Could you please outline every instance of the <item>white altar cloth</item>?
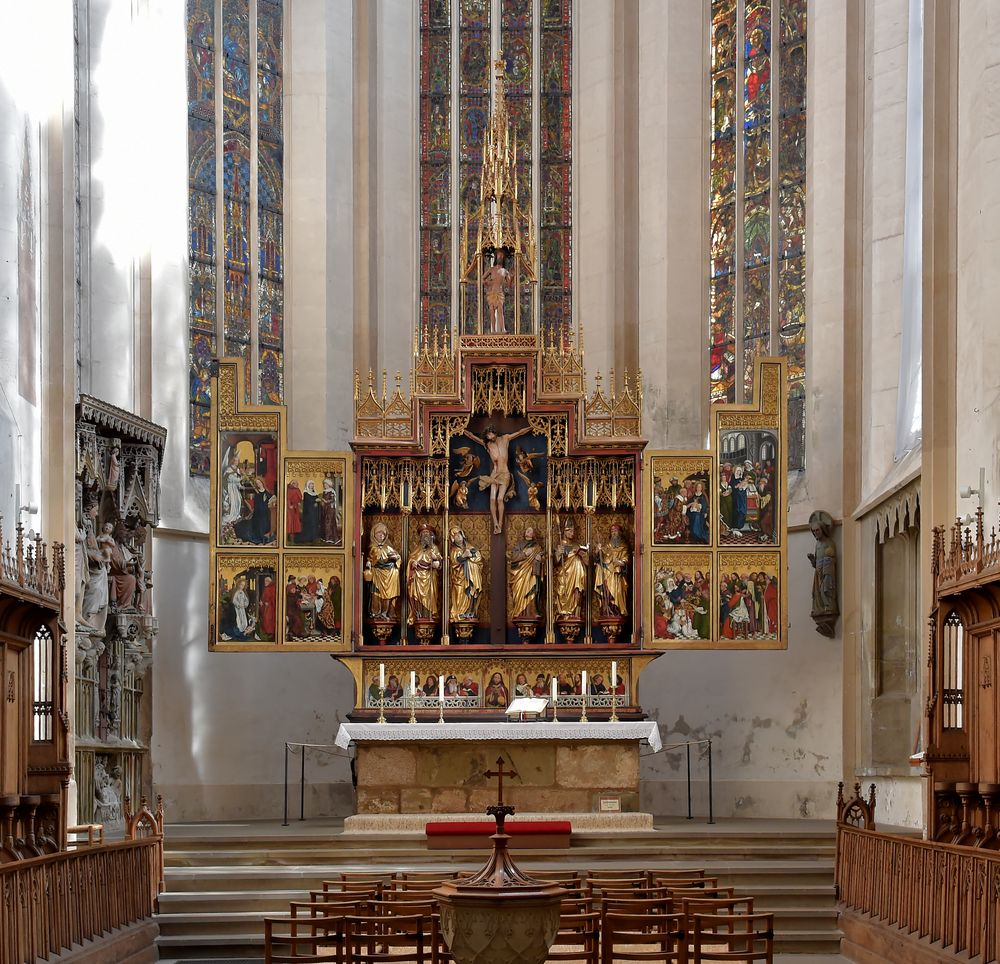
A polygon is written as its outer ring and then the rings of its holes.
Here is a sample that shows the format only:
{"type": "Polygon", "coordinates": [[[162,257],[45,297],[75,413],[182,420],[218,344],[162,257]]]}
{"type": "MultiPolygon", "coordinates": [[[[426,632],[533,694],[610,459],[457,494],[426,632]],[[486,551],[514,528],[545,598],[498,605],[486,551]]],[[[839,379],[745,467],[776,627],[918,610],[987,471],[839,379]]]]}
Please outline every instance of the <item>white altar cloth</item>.
{"type": "Polygon", "coordinates": [[[571,741],[620,741],[635,740],[645,743],[655,752],[661,749],[662,745],[657,724],[650,721],[609,723],[605,720],[586,723],[564,722],[414,723],[341,723],[335,741],[336,746],[346,750],[352,742],[389,742],[422,741],[426,742],[460,740],[487,742],[550,740],[571,741]]]}

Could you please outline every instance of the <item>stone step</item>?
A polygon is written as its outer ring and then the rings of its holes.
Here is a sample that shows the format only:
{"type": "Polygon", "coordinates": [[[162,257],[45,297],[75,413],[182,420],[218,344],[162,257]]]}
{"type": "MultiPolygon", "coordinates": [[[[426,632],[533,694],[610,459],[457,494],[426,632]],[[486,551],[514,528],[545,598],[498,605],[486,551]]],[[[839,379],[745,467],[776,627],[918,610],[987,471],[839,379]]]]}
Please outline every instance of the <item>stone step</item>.
{"type": "MultiPolygon", "coordinates": [[[[338,863],[322,865],[223,865],[199,867],[169,867],[163,872],[168,892],[191,891],[297,889],[301,892],[319,889],[321,882],[341,872],[371,869],[373,865],[361,863],[347,865],[338,863]]],[[[700,864],[710,876],[717,876],[724,885],[730,883],[741,889],[759,885],[769,885],[775,887],[827,886],[832,901],[833,893],[833,862],[824,860],[802,861],[748,861],[738,863],[715,864],[705,861],[700,864]]],[[[533,866],[539,870],[559,868],[519,861],[529,874],[533,866]]],[[[459,869],[472,869],[479,864],[467,864],[459,869]]]]}
{"type": "MultiPolygon", "coordinates": [[[[234,864],[328,864],[332,861],[363,864],[394,865],[401,863],[421,863],[427,859],[440,860],[439,851],[428,851],[424,846],[414,847],[401,846],[397,840],[395,848],[384,850],[370,847],[295,849],[276,848],[264,849],[242,847],[196,850],[178,849],[174,844],[165,854],[166,867],[207,866],[222,862],[234,864]]],[[[590,862],[628,859],[640,851],[644,858],[675,861],[716,859],[751,860],[771,857],[781,859],[833,858],[836,848],[826,845],[767,844],[761,845],[718,843],[712,846],[687,843],[671,846],[660,843],[638,846],[634,844],[581,841],[574,840],[569,852],[574,862],[590,862]]],[[[518,860],[529,855],[537,859],[556,858],[565,859],[568,855],[566,850],[548,850],[526,851],[517,850],[518,860]]]]}

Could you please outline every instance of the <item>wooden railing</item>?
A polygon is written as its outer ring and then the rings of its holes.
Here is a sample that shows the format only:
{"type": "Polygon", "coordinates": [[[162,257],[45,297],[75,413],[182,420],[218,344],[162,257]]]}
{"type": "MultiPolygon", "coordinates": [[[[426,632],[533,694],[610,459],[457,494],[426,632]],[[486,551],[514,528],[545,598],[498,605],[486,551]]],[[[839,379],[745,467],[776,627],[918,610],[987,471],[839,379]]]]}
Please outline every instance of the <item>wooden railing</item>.
{"type": "Polygon", "coordinates": [[[29,964],[117,928],[151,917],[156,908],[162,865],[162,837],[158,835],[23,860],[0,866],[0,959],[6,964],[29,964]]]}
{"type": "Polygon", "coordinates": [[[980,958],[983,964],[997,960],[1000,947],[1000,854],[881,833],[841,824],[837,831],[836,883],[838,898],[846,908],[856,910],[884,924],[898,927],[914,937],[941,943],[944,950],[980,958]]]}

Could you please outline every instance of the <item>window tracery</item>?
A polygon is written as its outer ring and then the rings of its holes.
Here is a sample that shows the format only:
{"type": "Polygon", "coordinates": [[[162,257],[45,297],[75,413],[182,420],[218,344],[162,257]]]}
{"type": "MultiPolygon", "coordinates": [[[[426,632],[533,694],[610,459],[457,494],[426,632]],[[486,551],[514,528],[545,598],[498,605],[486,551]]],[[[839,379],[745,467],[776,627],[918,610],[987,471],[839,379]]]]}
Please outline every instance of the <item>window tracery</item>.
{"type": "Polygon", "coordinates": [[[283,0],[187,0],[189,179],[189,240],[190,474],[208,475],[210,382],[210,360],[219,355],[242,358],[250,375],[246,389],[264,404],[281,404],[283,392],[284,291],[283,286],[283,136],[282,109],[283,67],[283,0]],[[217,234],[221,231],[223,245],[217,251],[217,234]]]}
{"type": "Polygon", "coordinates": [[[420,282],[420,345],[450,345],[453,333],[476,333],[475,301],[467,301],[467,318],[460,318],[458,278],[462,232],[467,210],[474,210],[479,201],[483,140],[490,114],[493,71],[490,66],[499,56],[504,60],[507,106],[517,144],[517,187],[520,202],[529,205],[539,229],[539,283],[537,292],[526,286],[521,293],[518,329],[525,334],[540,328],[547,344],[565,338],[572,321],[571,201],[572,119],[572,0],[421,0],[419,50],[420,282]]]}
{"type": "Polygon", "coordinates": [[[805,464],[805,293],[806,0],[711,0],[709,330],[711,403],[752,401],[754,360],[758,355],[781,354],[787,359],[789,390],[789,470],[801,470],[805,464]]]}

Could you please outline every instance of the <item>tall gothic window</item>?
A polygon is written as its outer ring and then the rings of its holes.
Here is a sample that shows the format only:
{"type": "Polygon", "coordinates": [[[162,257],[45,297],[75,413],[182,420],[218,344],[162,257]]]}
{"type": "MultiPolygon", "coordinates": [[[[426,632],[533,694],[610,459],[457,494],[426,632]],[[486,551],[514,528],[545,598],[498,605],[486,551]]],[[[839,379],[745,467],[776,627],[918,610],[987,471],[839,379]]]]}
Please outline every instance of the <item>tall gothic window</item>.
{"type": "Polygon", "coordinates": [[[209,454],[210,362],[219,354],[243,358],[249,375],[248,398],[279,405],[283,395],[283,337],[284,333],[283,236],[282,0],[187,0],[189,132],[189,232],[190,470],[193,475],[207,475],[209,454]],[[223,231],[223,250],[217,253],[217,231],[223,231]]]}
{"type": "Polygon", "coordinates": [[[711,7],[710,306],[711,399],[714,404],[751,401],[754,357],[781,353],[788,362],[789,470],[805,468],[805,291],[806,13],[806,0],[710,0],[711,7]]]}
{"type": "Polygon", "coordinates": [[[518,199],[530,206],[539,229],[539,286],[521,291],[520,326],[526,333],[540,327],[548,342],[571,325],[572,0],[420,0],[420,304],[421,336],[449,340],[453,331],[475,332],[475,305],[470,303],[469,318],[459,318],[459,247],[466,208],[474,210],[479,200],[483,139],[489,120],[493,85],[492,63],[502,57],[506,72],[507,107],[518,150],[518,199]]]}

